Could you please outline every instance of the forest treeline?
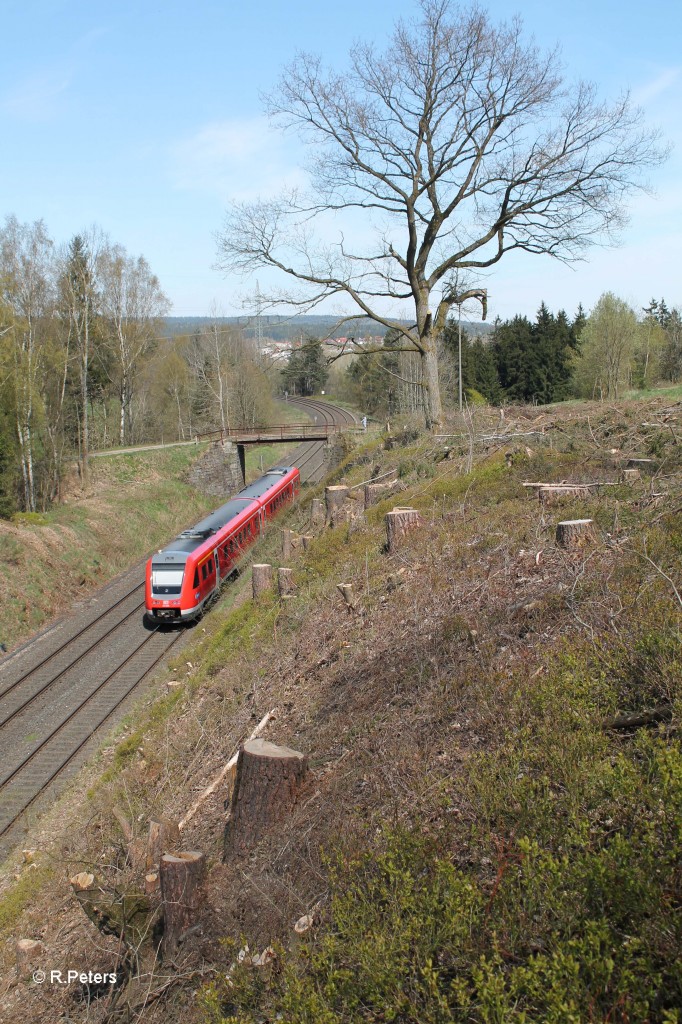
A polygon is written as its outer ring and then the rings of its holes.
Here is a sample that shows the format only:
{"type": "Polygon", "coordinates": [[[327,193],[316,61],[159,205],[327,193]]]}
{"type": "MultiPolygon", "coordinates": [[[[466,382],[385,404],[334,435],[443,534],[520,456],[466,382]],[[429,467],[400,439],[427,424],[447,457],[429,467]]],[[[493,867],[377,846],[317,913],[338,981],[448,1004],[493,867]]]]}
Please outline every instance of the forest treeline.
{"type": "MultiPolygon", "coordinates": [[[[216,315],[191,334],[164,337],[163,321],[170,304],[145,257],[130,254],[96,227],[74,235],[67,243],[55,244],[42,220],[24,224],[11,215],[0,228],[0,516],[45,509],[58,498],[67,469],[87,476],[89,451],[119,445],[191,438],[206,430],[254,425],[276,419],[271,396],[287,391],[292,395],[318,393],[331,377],[331,390],[369,415],[380,418],[424,412],[420,355],[403,351],[405,340],[389,330],[380,350],[328,365],[320,339],[308,338],[283,362],[216,315]]],[[[521,315],[497,324],[486,339],[462,336],[462,380],[467,402],[554,402],[574,396],[612,400],[626,387],[648,388],[658,382],[682,380],[682,317],[661,298],[638,312],[607,292],[587,317],[580,308],[572,320],[562,311],[554,315],[543,303],[534,322],[521,315]]],[[[457,406],[459,333],[457,321],[449,321],[441,341],[439,363],[442,393],[450,407],[457,406]]]]}
{"type": "MultiPolygon", "coordinates": [[[[588,317],[580,306],[573,320],[562,310],[555,315],[542,302],[534,322],[522,315],[506,321],[496,321],[492,335],[472,339],[462,330],[461,361],[464,393],[469,402],[546,404],[575,397],[614,401],[628,388],[646,389],[661,383],[682,381],[682,317],[678,309],[669,309],[664,299],[654,300],[638,312],[610,292],[603,294],[588,317]]],[[[418,360],[412,354],[395,351],[400,343],[395,333],[387,332],[382,350],[354,361],[347,371],[348,393],[368,414],[382,417],[419,410],[421,385],[418,360]]],[[[451,406],[457,402],[459,350],[459,334],[457,320],[449,320],[442,339],[439,363],[442,392],[451,406]]]]}
{"type": "Polygon", "coordinates": [[[58,498],[66,469],[74,465],[85,476],[90,450],[145,441],[190,438],[203,429],[261,422],[268,417],[273,372],[253,343],[245,341],[239,332],[219,324],[217,318],[192,336],[162,337],[163,318],[171,306],[145,257],[132,255],[96,227],[74,235],[67,244],[57,245],[42,220],[24,224],[11,215],[0,228],[0,515],[43,509],[58,498]]]}

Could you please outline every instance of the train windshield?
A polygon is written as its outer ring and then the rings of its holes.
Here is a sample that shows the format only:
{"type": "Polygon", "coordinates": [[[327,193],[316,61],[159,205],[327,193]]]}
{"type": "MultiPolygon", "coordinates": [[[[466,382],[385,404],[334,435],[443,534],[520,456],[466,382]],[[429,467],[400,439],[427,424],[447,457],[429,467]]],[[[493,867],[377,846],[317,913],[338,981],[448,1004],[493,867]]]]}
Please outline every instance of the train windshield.
{"type": "Polygon", "coordinates": [[[180,594],[182,582],[184,574],[184,567],[172,566],[156,566],[152,565],[152,588],[155,593],[167,595],[180,594]]]}

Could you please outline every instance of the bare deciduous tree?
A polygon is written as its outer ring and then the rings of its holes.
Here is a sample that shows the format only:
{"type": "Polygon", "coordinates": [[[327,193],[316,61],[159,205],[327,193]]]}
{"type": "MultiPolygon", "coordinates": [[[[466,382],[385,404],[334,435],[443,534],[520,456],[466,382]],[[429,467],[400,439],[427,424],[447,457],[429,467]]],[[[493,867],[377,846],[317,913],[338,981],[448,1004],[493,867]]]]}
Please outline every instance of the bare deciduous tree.
{"type": "Polygon", "coordinates": [[[632,108],[626,95],[612,105],[598,100],[593,85],[563,81],[557,51],[544,54],[523,39],[520,21],[495,27],[478,8],[459,8],[448,0],[421,0],[421,20],[412,24],[398,23],[385,54],[360,43],[351,52],[349,69],[343,73],[327,71],[316,56],[301,55],[286,69],[268,110],[283,127],[296,129],[316,147],[309,197],[292,190],[273,200],[236,204],[219,235],[219,261],[223,269],[248,273],[268,267],[295,281],[295,291],[274,292],[266,298],[310,309],[331,296],[352,299],[357,313],[401,332],[404,348],[418,351],[421,360],[426,420],[432,426],[441,418],[436,345],[451,307],[464,301],[455,284],[457,271],[479,272],[493,266],[513,249],[573,261],[595,242],[611,238],[624,219],[624,198],[642,183],[642,173],[664,158],[657,134],[643,127],[640,111],[632,108]],[[371,223],[376,229],[375,243],[353,246],[338,229],[338,212],[360,211],[364,238],[371,223]],[[417,323],[412,331],[383,311],[392,303],[408,299],[417,323]],[[325,229],[316,238],[312,227],[317,223],[325,229]]]}
{"type": "Polygon", "coordinates": [[[42,220],[22,225],[15,216],[8,216],[4,228],[0,229],[0,295],[10,315],[9,327],[4,331],[7,360],[13,393],[14,419],[19,448],[24,506],[29,512],[36,510],[36,489],[34,468],[36,420],[42,405],[39,382],[42,371],[46,323],[52,315],[54,304],[54,278],[52,260],[53,243],[42,220]]]}
{"type": "Polygon", "coordinates": [[[101,289],[101,306],[110,344],[114,353],[120,404],[119,442],[124,444],[131,431],[136,371],[143,356],[150,350],[158,333],[158,321],[168,311],[169,303],[161,288],[158,278],[152,272],[144,256],[135,258],[128,255],[121,245],[116,245],[103,248],[98,261],[98,278],[101,289]]]}

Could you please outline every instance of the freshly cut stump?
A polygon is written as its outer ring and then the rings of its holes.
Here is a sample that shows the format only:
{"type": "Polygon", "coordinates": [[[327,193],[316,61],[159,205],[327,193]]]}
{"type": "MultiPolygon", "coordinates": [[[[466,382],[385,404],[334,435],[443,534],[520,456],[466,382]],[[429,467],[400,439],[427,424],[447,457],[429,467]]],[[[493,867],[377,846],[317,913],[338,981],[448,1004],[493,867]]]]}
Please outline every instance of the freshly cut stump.
{"type": "Polygon", "coordinates": [[[577,484],[575,485],[543,485],[538,488],[538,496],[539,500],[542,504],[549,505],[556,504],[564,499],[589,498],[591,495],[591,489],[586,486],[577,484]]]}
{"type": "Polygon", "coordinates": [[[341,485],[330,486],[325,488],[326,520],[332,527],[336,525],[344,519],[344,504],[349,493],[349,487],[341,485]]]}
{"type": "Polygon", "coordinates": [[[596,533],[593,520],[589,519],[566,521],[558,523],[556,530],[556,540],[558,545],[567,550],[578,550],[587,545],[596,541],[596,533]]]}
{"type": "Polygon", "coordinates": [[[165,817],[158,820],[150,820],[145,859],[146,870],[150,871],[158,866],[162,854],[171,852],[177,849],[180,843],[180,834],[178,823],[171,819],[165,817]]]}
{"type": "Polygon", "coordinates": [[[43,958],[45,951],[45,946],[41,941],[29,939],[18,939],[15,944],[16,968],[18,976],[22,978],[29,972],[31,966],[37,961],[43,958]]]}
{"type": "Polygon", "coordinates": [[[369,483],[364,486],[364,508],[368,508],[394,493],[403,489],[402,481],[396,480],[391,480],[374,483],[369,483]]]}
{"type": "Polygon", "coordinates": [[[201,889],[206,867],[205,854],[198,851],[186,851],[177,855],[165,854],[160,859],[160,878],[163,909],[164,929],[162,943],[162,953],[164,957],[172,955],[181,939],[189,929],[199,923],[202,896],[201,889]]]}
{"type": "Polygon", "coordinates": [[[280,598],[285,598],[294,594],[296,590],[296,586],[293,577],[293,569],[282,567],[278,569],[278,590],[280,598]]]}
{"type": "Polygon", "coordinates": [[[271,826],[280,820],[294,807],[308,772],[308,761],[305,755],[288,747],[276,745],[262,738],[245,742],[239,752],[235,782],[224,839],[224,859],[243,856],[249,853],[271,826]]]}
{"type": "Polygon", "coordinates": [[[389,553],[393,553],[401,544],[409,531],[420,526],[423,521],[419,512],[415,508],[396,508],[386,514],[385,519],[387,535],[387,547],[389,553]]]}
{"type": "Polygon", "coordinates": [[[264,593],[271,589],[272,585],[273,577],[272,565],[263,563],[258,564],[254,564],[252,568],[252,589],[253,601],[257,600],[264,593]]]}

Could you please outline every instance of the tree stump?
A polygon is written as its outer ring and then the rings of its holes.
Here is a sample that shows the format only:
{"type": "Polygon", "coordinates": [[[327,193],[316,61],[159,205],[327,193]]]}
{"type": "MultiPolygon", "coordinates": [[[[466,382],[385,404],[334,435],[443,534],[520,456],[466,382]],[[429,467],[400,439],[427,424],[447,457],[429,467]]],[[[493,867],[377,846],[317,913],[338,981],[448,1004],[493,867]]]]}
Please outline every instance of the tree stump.
{"type": "Polygon", "coordinates": [[[171,852],[177,848],[180,842],[180,833],[178,823],[171,819],[163,817],[158,820],[150,820],[146,851],[145,864],[147,872],[151,870],[158,865],[162,854],[171,852]]]}
{"type": "Polygon", "coordinates": [[[162,944],[162,954],[164,958],[172,954],[188,930],[199,923],[200,909],[202,899],[201,886],[204,878],[206,865],[204,853],[197,851],[187,851],[177,855],[165,854],[160,859],[160,878],[164,925],[162,944]]]}
{"type": "Polygon", "coordinates": [[[239,752],[236,777],[224,839],[224,859],[246,855],[252,850],[268,829],[292,809],[296,802],[307,775],[308,767],[307,757],[297,751],[260,739],[245,742],[239,752]]]}
{"type": "Polygon", "coordinates": [[[623,483],[632,484],[641,477],[641,471],[637,468],[625,468],[621,474],[621,479],[623,483]]]}
{"type": "Polygon", "coordinates": [[[136,893],[119,893],[115,891],[107,891],[95,885],[94,874],[87,872],[81,872],[71,878],[70,883],[83,911],[102,934],[118,937],[128,949],[137,949],[148,932],[149,905],[146,898],[136,893]]]}
{"type": "Polygon", "coordinates": [[[145,894],[150,895],[157,891],[160,883],[159,878],[159,871],[153,871],[147,873],[145,876],[145,894]]]}
{"type": "Polygon", "coordinates": [[[27,974],[32,966],[38,959],[42,959],[45,949],[44,945],[41,941],[29,939],[18,939],[15,944],[15,951],[17,975],[22,978],[27,974]]]}
{"type": "Polygon", "coordinates": [[[593,520],[589,519],[577,520],[559,522],[556,529],[556,541],[559,546],[569,551],[578,550],[587,545],[596,541],[596,533],[593,520]]]}
{"type": "Polygon", "coordinates": [[[310,547],[314,539],[314,535],[303,535],[301,539],[302,539],[303,549],[307,551],[310,547]]]}
{"type": "Polygon", "coordinates": [[[395,480],[372,483],[364,485],[364,507],[366,509],[394,493],[403,489],[402,481],[395,480]]]}
{"type": "Polygon", "coordinates": [[[327,523],[333,527],[339,523],[343,517],[344,504],[349,492],[348,486],[336,485],[338,486],[330,486],[325,488],[326,519],[327,523]]]}
{"type": "Polygon", "coordinates": [[[395,508],[385,516],[387,536],[387,548],[389,553],[393,553],[401,544],[409,531],[421,525],[424,520],[415,508],[395,508]]]}
{"type": "Polygon", "coordinates": [[[296,586],[293,577],[293,570],[290,568],[284,568],[282,567],[278,569],[278,592],[281,599],[291,596],[296,592],[296,586]]]}
{"type": "Polygon", "coordinates": [[[311,509],[310,524],[312,528],[323,525],[325,521],[325,510],[323,500],[316,498],[312,500],[311,509]]]}
{"type": "Polygon", "coordinates": [[[346,584],[338,584],[337,587],[343,598],[349,613],[351,613],[355,610],[357,603],[357,598],[354,596],[352,584],[344,583],[346,584]]]}
{"type": "Polygon", "coordinates": [[[271,589],[273,580],[273,576],[272,565],[263,563],[252,565],[252,590],[253,600],[257,601],[261,595],[271,589]]]}
{"type": "Polygon", "coordinates": [[[547,505],[552,505],[564,499],[589,498],[591,492],[589,487],[582,485],[565,485],[543,485],[538,488],[538,498],[541,503],[547,505]]]}

